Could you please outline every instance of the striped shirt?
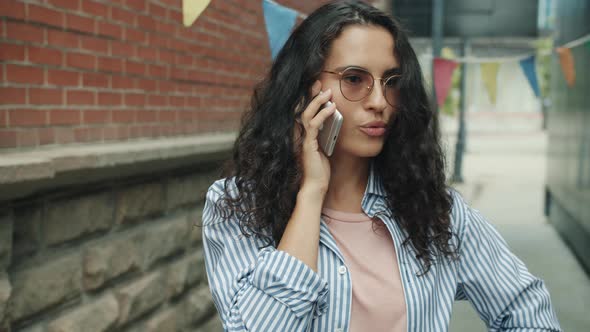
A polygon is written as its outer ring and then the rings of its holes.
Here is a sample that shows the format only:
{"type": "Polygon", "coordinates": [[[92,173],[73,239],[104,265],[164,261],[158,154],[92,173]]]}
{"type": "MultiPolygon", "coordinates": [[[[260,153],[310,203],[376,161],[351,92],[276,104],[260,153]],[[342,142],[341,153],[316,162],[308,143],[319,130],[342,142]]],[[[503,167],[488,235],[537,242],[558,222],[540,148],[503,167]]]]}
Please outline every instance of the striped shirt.
{"type": "MultiPolygon", "coordinates": [[[[263,248],[263,241],[253,236],[242,236],[237,219],[224,220],[216,213],[215,204],[223,195],[223,180],[218,180],[209,188],[203,213],[203,242],[208,280],[215,304],[226,331],[333,331],[338,332],[349,331],[352,294],[352,281],[343,257],[324,220],[320,220],[320,240],[317,268],[317,273],[295,257],[273,247],[263,248]]],[[[544,282],[530,274],[523,263],[513,254],[496,230],[474,209],[468,206],[457,192],[453,191],[452,230],[457,236],[452,239],[455,245],[460,241],[459,260],[437,258],[427,275],[419,275],[422,267],[412,247],[401,245],[408,234],[393,220],[384,216],[386,211],[385,191],[379,178],[372,170],[362,202],[362,210],[371,218],[378,217],[384,222],[393,239],[403,286],[407,316],[407,331],[447,331],[454,300],[469,300],[490,331],[561,331],[544,282]]]]}

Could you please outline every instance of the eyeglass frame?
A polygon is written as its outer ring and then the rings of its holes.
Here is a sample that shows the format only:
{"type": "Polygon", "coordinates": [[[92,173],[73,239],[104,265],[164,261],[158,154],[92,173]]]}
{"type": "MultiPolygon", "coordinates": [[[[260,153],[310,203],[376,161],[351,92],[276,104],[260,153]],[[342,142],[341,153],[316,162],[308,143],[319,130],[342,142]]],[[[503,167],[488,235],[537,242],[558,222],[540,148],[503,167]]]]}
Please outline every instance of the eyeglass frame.
{"type": "Polygon", "coordinates": [[[322,70],[321,72],[332,74],[339,75],[339,85],[340,91],[344,98],[350,101],[355,102],[361,101],[370,96],[377,80],[381,81],[381,84],[383,96],[389,105],[395,107],[387,98],[385,94],[385,85],[387,81],[395,77],[401,77],[401,74],[393,74],[385,80],[381,77],[380,78],[376,78],[367,70],[363,68],[354,66],[349,66],[338,72],[336,71],[322,70]],[[360,99],[356,100],[352,100],[345,96],[345,95],[342,91],[342,77],[345,71],[349,70],[354,69],[359,70],[365,72],[370,75],[373,80],[373,84],[371,86],[367,86],[368,92],[365,96],[360,99]]]}

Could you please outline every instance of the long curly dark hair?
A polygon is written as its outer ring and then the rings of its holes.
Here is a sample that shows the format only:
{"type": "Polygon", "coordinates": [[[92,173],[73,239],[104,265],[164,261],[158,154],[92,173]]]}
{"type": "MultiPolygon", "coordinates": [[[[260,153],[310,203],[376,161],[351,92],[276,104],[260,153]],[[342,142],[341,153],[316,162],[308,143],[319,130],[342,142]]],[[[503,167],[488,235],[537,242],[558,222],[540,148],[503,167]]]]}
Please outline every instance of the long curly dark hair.
{"type": "Polygon", "coordinates": [[[399,86],[399,104],[382,151],[373,159],[374,169],[381,178],[387,195],[388,214],[408,233],[404,245],[411,244],[426,273],[437,256],[455,257],[456,249],[450,241],[453,236],[450,223],[452,199],[445,184],[444,157],[441,149],[437,115],[431,108],[423,83],[422,73],[416,56],[404,31],[396,20],[375,8],[360,1],[339,1],[326,4],[315,11],[296,28],[276,58],[267,77],[256,86],[249,110],[244,115],[240,132],[235,143],[232,162],[226,174],[224,199],[218,201],[218,207],[228,217],[232,215],[238,216],[241,232],[247,236],[258,236],[269,246],[279,243],[294,208],[303,172],[295,158],[302,141],[294,138],[295,126],[303,127],[296,121],[301,112],[298,106],[311,100],[308,92],[322,70],[332,43],[346,27],[353,25],[368,25],[382,27],[391,33],[395,41],[394,51],[401,67],[402,79],[399,86]]]}

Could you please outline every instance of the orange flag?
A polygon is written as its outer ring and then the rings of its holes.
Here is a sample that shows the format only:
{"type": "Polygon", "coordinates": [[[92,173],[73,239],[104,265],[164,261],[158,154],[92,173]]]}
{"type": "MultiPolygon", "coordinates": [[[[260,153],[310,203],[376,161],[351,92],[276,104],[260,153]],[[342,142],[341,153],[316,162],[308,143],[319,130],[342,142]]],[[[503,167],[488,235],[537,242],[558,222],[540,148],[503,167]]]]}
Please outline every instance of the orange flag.
{"type": "Polygon", "coordinates": [[[573,87],[576,78],[575,73],[575,66],[573,57],[570,48],[564,47],[560,47],[556,49],[559,56],[562,70],[564,77],[569,87],[573,87]]]}

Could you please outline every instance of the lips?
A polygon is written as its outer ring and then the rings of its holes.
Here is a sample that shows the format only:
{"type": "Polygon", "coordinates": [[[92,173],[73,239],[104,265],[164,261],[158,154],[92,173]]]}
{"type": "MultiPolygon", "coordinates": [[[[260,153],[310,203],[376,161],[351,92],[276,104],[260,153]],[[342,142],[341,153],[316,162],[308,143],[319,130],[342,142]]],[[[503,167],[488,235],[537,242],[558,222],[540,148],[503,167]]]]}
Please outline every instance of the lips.
{"type": "Polygon", "coordinates": [[[382,136],[385,134],[386,130],[386,124],[383,122],[379,121],[375,121],[366,124],[360,127],[361,132],[362,131],[369,136],[373,137],[377,137],[382,136]]]}

